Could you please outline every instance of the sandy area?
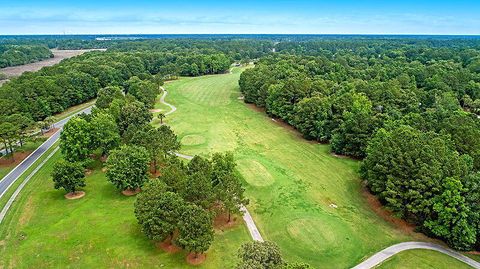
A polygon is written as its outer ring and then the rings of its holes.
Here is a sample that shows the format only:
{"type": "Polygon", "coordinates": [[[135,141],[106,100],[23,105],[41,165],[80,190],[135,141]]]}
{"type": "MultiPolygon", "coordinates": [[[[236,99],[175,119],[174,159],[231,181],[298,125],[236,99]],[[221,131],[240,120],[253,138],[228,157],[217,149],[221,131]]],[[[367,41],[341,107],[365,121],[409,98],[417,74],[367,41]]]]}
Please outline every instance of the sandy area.
{"type": "MultiPolygon", "coordinates": [[[[27,71],[39,71],[42,67],[55,65],[64,59],[73,57],[84,53],[89,51],[93,51],[93,49],[81,50],[61,50],[53,49],[51,50],[55,57],[44,60],[24,65],[9,67],[4,68],[0,68],[0,73],[6,74],[9,78],[18,76],[27,71]]],[[[4,83],[9,80],[0,80],[0,86],[4,83]]],[[[100,50],[103,51],[105,50],[100,50]]]]}

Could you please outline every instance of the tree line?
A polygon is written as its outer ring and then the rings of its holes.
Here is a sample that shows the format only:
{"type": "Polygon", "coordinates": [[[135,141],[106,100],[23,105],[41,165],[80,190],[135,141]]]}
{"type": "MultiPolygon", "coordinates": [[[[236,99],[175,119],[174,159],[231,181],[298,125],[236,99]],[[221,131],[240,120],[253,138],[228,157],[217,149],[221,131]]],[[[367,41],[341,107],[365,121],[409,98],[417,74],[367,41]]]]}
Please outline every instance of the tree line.
{"type": "Polygon", "coordinates": [[[325,143],[329,142],[334,153],[362,159],[361,174],[371,191],[376,194],[386,206],[405,219],[418,225],[422,231],[432,236],[442,238],[455,248],[464,250],[480,247],[479,189],[480,147],[480,120],[478,115],[480,102],[480,51],[478,41],[471,46],[464,46],[464,41],[451,41],[428,48],[421,44],[409,44],[370,40],[368,42],[347,40],[343,41],[321,41],[285,44],[280,53],[262,58],[255,67],[242,73],[239,83],[245,101],[264,108],[269,115],[282,119],[300,131],[305,138],[325,143]]]}
{"type": "Polygon", "coordinates": [[[40,45],[0,45],[0,68],[22,65],[30,63],[39,61],[53,57],[53,53],[49,49],[48,47],[40,45]]]}

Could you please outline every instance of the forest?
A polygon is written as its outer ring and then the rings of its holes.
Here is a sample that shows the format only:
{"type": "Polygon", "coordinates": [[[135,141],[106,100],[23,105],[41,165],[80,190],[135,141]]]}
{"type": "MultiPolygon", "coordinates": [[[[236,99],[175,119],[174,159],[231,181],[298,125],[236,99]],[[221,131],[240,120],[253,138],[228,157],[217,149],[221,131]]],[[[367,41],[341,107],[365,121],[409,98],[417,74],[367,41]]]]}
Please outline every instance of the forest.
{"type": "Polygon", "coordinates": [[[480,55],[479,42],[474,40],[421,40],[417,42],[410,40],[326,40],[302,42],[279,43],[277,54],[260,59],[254,68],[243,72],[239,83],[246,102],[254,104],[265,109],[270,116],[281,119],[296,128],[305,138],[331,144],[332,151],[336,154],[362,159],[361,174],[371,192],[377,195],[382,202],[397,215],[417,225],[421,231],[431,236],[443,239],[456,249],[467,250],[480,247],[480,172],[480,55]]]}
{"type": "Polygon", "coordinates": [[[26,64],[42,60],[53,57],[52,52],[46,46],[38,45],[0,45],[0,68],[15,66],[26,64]]]}

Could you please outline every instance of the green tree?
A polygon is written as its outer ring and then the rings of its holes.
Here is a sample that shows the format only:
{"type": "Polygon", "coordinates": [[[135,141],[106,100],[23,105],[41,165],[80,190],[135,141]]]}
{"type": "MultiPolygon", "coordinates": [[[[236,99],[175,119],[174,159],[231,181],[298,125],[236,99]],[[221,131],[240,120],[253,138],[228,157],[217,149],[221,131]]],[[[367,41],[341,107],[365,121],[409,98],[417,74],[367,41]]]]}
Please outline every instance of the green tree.
{"type": "Polygon", "coordinates": [[[201,207],[191,204],[185,207],[179,219],[179,234],[175,241],[180,246],[186,250],[195,254],[195,258],[199,254],[203,253],[208,250],[214,239],[214,233],[211,215],[201,207]]]}
{"type": "Polygon", "coordinates": [[[92,144],[93,148],[100,148],[104,157],[109,153],[109,151],[119,146],[120,142],[120,136],[118,128],[113,116],[105,112],[99,112],[94,114],[90,123],[91,128],[92,144]]]}
{"type": "Polygon", "coordinates": [[[425,221],[424,226],[428,228],[435,235],[446,239],[449,244],[459,250],[469,250],[476,241],[477,229],[475,223],[469,222],[470,209],[466,203],[465,199],[463,186],[460,180],[449,177],[444,180],[442,193],[433,198],[433,217],[425,221]]]}
{"type": "Polygon", "coordinates": [[[177,136],[169,126],[163,125],[157,129],[158,135],[159,143],[158,151],[162,152],[165,157],[168,157],[169,155],[173,155],[175,151],[179,150],[181,146],[180,142],[178,140],[177,136]]]}
{"type": "Polygon", "coordinates": [[[198,172],[187,176],[186,184],[185,188],[182,193],[182,195],[186,201],[193,203],[204,208],[204,209],[208,209],[212,206],[215,199],[215,195],[213,189],[211,178],[207,177],[204,173],[198,172]]]}
{"type": "Polygon", "coordinates": [[[220,203],[223,208],[228,214],[228,221],[231,221],[231,214],[241,214],[241,206],[248,204],[248,200],[244,196],[245,189],[242,186],[241,181],[235,169],[236,165],[233,155],[230,151],[226,153],[215,153],[212,157],[212,177],[211,175],[216,200],[220,203]]]}
{"type": "Polygon", "coordinates": [[[63,130],[60,135],[60,147],[62,154],[66,160],[74,162],[77,161],[83,161],[87,158],[91,151],[92,145],[92,139],[90,129],[90,124],[84,119],[78,116],[75,116],[68,121],[63,128],[63,130]]]}
{"type": "Polygon", "coordinates": [[[56,162],[53,168],[52,174],[52,178],[54,182],[55,189],[63,188],[67,193],[71,193],[75,194],[77,189],[80,187],[86,187],[84,169],[81,163],[75,162],[70,162],[65,160],[61,160],[56,162]]]}
{"type": "MultiPolygon", "coordinates": [[[[4,146],[6,153],[12,153],[13,153],[13,148],[16,141],[17,135],[16,137],[17,131],[18,133],[16,126],[9,122],[4,122],[0,124],[0,138],[4,146]]],[[[13,158],[13,154],[12,154],[12,158],[13,158]]]]}
{"type": "Polygon", "coordinates": [[[187,170],[190,175],[197,173],[203,173],[207,178],[211,178],[212,174],[212,166],[211,162],[207,159],[197,155],[195,155],[189,162],[187,166],[187,170]]]}
{"type": "Polygon", "coordinates": [[[125,190],[135,190],[143,186],[144,182],[148,181],[148,171],[149,155],[145,148],[137,146],[124,145],[119,148],[111,151],[106,163],[107,167],[107,171],[106,175],[109,181],[113,183],[117,189],[124,191],[125,190]]]}
{"type": "Polygon", "coordinates": [[[120,111],[118,125],[121,135],[123,135],[130,127],[132,131],[133,130],[137,129],[142,126],[147,124],[152,120],[152,115],[144,104],[138,101],[129,101],[122,107],[120,111]]]}
{"type": "Polygon", "coordinates": [[[295,114],[293,123],[296,128],[303,134],[305,138],[310,139],[314,139],[321,142],[325,142],[329,140],[331,131],[328,127],[327,122],[330,116],[331,112],[331,106],[330,102],[328,98],[314,97],[306,98],[300,101],[295,107],[295,114]]]}
{"type": "Polygon", "coordinates": [[[135,214],[142,230],[149,239],[157,241],[163,241],[167,239],[170,243],[173,238],[174,233],[178,228],[178,223],[181,215],[185,208],[185,204],[182,198],[176,193],[167,191],[167,187],[164,182],[157,179],[154,179],[145,184],[143,192],[138,195],[135,204],[135,214]]]}
{"type": "Polygon", "coordinates": [[[244,243],[240,248],[238,252],[238,257],[240,260],[236,268],[239,269],[251,269],[255,268],[270,269],[275,269],[279,268],[283,266],[284,262],[282,257],[278,246],[274,242],[264,241],[266,242],[253,241],[255,242],[244,243]]]}
{"type": "Polygon", "coordinates": [[[169,190],[173,192],[183,193],[187,186],[187,173],[185,168],[183,162],[175,158],[173,159],[169,159],[166,166],[161,169],[161,174],[159,179],[167,184],[169,190]]]}
{"type": "Polygon", "coordinates": [[[369,188],[375,193],[394,211],[418,224],[423,224],[426,218],[432,214],[433,198],[441,193],[442,188],[441,183],[447,177],[462,178],[469,174],[471,167],[471,158],[459,155],[453,148],[451,141],[447,137],[430,132],[425,133],[408,126],[401,125],[384,129],[379,129],[367,148],[367,156],[362,163],[361,170],[362,177],[367,180],[369,188]]]}
{"type": "Polygon", "coordinates": [[[12,115],[8,117],[7,121],[11,123],[17,128],[20,145],[21,146],[23,146],[23,144],[28,132],[34,125],[35,124],[32,118],[23,114],[18,114],[18,113],[12,115]]]}
{"type": "Polygon", "coordinates": [[[100,89],[97,94],[96,107],[97,107],[101,109],[105,109],[109,107],[113,100],[118,99],[122,99],[124,98],[121,87],[116,86],[107,86],[107,87],[100,89]]]}
{"type": "Polygon", "coordinates": [[[159,113],[157,116],[158,119],[160,119],[162,126],[163,124],[163,119],[167,116],[163,113],[159,113]]]}
{"type": "Polygon", "coordinates": [[[373,115],[372,108],[372,104],[366,96],[355,93],[351,110],[343,113],[344,120],[339,129],[335,131],[331,142],[333,151],[338,154],[342,154],[360,158],[365,157],[366,149],[369,139],[378,125],[373,115]]]}

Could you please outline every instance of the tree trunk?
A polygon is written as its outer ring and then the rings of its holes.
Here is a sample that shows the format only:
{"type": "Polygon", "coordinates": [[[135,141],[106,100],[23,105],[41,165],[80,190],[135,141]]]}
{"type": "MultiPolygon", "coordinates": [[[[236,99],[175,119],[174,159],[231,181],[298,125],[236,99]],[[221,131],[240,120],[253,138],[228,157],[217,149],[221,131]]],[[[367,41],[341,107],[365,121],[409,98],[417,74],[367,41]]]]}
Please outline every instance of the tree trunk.
{"type": "Polygon", "coordinates": [[[231,221],[231,213],[229,209],[228,211],[228,223],[232,222],[231,221]]]}

